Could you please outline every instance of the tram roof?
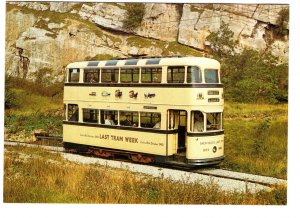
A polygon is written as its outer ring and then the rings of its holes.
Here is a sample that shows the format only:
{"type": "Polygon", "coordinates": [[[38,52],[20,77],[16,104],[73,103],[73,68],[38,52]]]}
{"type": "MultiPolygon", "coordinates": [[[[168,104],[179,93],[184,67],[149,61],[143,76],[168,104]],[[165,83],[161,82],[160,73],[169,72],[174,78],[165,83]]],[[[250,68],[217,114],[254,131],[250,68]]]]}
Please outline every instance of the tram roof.
{"type": "Polygon", "coordinates": [[[219,67],[220,63],[217,60],[209,58],[201,57],[173,57],[169,58],[157,57],[158,58],[154,58],[132,59],[114,60],[92,61],[87,61],[70,63],[67,67],[68,68],[76,68],[99,67],[111,67],[115,66],[116,67],[129,66],[133,67],[134,66],[162,66],[169,65],[167,66],[189,65],[193,66],[194,65],[203,65],[208,66],[219,67]]]}

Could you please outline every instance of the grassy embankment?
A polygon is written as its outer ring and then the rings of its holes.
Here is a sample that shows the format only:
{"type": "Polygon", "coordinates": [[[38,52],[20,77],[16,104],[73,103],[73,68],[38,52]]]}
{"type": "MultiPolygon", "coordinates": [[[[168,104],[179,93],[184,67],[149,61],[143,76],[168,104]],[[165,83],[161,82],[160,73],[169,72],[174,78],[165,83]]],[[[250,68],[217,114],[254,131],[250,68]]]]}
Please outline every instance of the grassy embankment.
{"type": "Polygon", "coordinates": [[[5,150],[4,167],[4,202],[48,203],[97,203],[148,204],[242,204],[251,205],[286,204],[286,187],[278,187],[270,192],[260,192],[256,194],[228,193],[223,192],[216,185],[202,185],[197,183],[191,184],[184,182],[175,182],[161,178],[155,178],[135,173],[125,170],[115,169],[102,166],[88,165],[83,165],[69,162],[63,159],[59,154],[51,153],[41,148],[11,147],[7,146],[5,150]]]}
{"type": "Polygon", "coordinates": [[[225,137],[225,148],[226,160],[223,164],[224,167],[234,170],[283,178],[287,179],[287,127],[288,121],[287,112],[288,108],[287,104],[278,105],[258,104],[225,103],[225,117],[224,121],[225,137]]]}

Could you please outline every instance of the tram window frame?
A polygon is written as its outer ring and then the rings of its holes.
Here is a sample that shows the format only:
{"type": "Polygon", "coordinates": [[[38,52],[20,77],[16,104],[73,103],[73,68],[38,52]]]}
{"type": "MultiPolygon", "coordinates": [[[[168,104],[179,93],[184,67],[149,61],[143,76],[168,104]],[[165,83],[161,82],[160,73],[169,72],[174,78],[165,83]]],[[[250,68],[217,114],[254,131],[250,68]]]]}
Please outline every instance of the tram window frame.
{"type": "Polygon", "coordinates": [[[161,83],[162,79],[162,67],[145,67],[141,68],[141,83],[161,83]],[[148,78],[149,77],[151,78],[148,78]]]}
{"type": "Polygon", "coordinates": [[[194,111],[191,111],[190,127],[190,131],[193,132],[203,132],[205,131],[204,120],[204,113],[202,111],[196,110],[192,110],[194,111]],[[199,118],[196,118],[197,114],[201,117],[202,117],[202,122],[197,119],[199,118]],[[199,127],[197,123],[197,130],[195,130],[195,125],[198,121],[200,124],[200,125],[199,127]],[[201,128],[202,126],[202,130],[198,128],[201,128]]]}
{"type": "Polygon", "coordinates": [[[204,69],[204,77],[205,83],[219,83],[220,79],[219,81],[219,71],[218,69],[206,68],[208,69],[204,69]],[[214,75],[210,73],[212,73],[213,71],[214,75]]]}
{"type": "Polygon", "coordinates": [[[80,78],[80,69],[78,68],[71,68],[69,69],[68,82],[72,83],[75,82],[73,83],[78,83],[80,78]]]}
{"type": "Polygon", "coordinates": [[[140,112],[140,125],[143,129],[144,128],[161,129],[161,113],[155,112],[140,112]]]}
{"type": "Polygon", "coordinates": [[[101,71],[101,83],[118,83],[119,79],[119,68],[102,68],[101,71]]]}
{"type": "Polygon", "coordinates": [[[216,112],[212,113],[206,113],[206,131],[218,131],[222,130],[222,112],[216,112]],[[214,121],[219,121],[217,122],[214,121]]]}
{"type": "Polygon", "coordinates": [[[186,67],[184,66],[168,66],[167,69],[167,83],[184,83],[185,81],[185,72],[186,67]],[[174,79],[175,76],[179,76],[179,79],[174,79]]]}
{"type": "Polygon", "coordinates": [[[187,83],[202,83],[202,75],[201,68],[197,66],[188,66],[187,69],[187,83]],[[197,71],[193,71],[193,69],[196,69],[197,67],[197,71]],[[196,77],[198,76],[198,78],[194,78],[196,77]]]}
{"type": "Polygon", "coordinates": [[[83,118],[82,116],[83,122],[88,123],[99,123],[99,110],[97,109],[83,108],[82,111],[83,118]],[[89,115],[89,118],[86,117],[86,115],[89,115]]]}
{"type": "Polygon", "coordinates": [[[100,79],[100,69],[92,68],[87,68],[89,69],[84,69],[84,83],[99,83],[100,79]],[[89,78],[93,75],[94,78],[89,78]]]}
{"type": "Polygon", "coordinates": [[[139,127],[139,112],[137,111],[120,111],[119,118],[120,122],[120,126],[137,127],[139,127]],[[127,116],[128,114],[130,117],[130,121],[132,124],[133,125],[129,125],[125,123],[127,116]]]}
{"type": "Polygon", "coordinates": [[[100,110],[100,123],[103,125],[108,125],[115,126],[119,125],[119,118],[118,111],[116,110],[100,110]],[[106,120],[109,114],[111,114],[111,120],[112,120],[114,124],[109,124],[106,120]]]}
{"type": "Polygon", "coordinates": [[[68,111],[67,115],[68,121],[77,122],[79,121],[79,109],[78,104],[68,104],[68,111]]]}
{"type": "Polygon", "coordinates": [[[136,68],[136,67],[134,68],[121,68],[120,71],[120,82],[123,83],[139,83],[139,80],[140,68],[136,68]]]}

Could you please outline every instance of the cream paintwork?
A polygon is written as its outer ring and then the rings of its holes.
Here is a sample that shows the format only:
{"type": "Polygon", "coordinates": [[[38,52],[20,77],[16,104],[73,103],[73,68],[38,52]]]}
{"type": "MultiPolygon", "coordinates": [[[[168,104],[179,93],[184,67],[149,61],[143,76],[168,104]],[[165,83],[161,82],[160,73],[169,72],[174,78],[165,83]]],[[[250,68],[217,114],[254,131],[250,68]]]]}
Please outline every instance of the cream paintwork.
{"type": "MultiPolygon", "coordinates": [[[[117,110],[147,112],[157,112],[161,113],[161,130],[167,130],[167,111],[171,109],[174,110],[184,110],[188,112],[187,123],[187,129],[189,132],[191,123],[190,112],[193,110],[200,110],[204,112],[223,112],[224,105],[223,92],[223,88],[189,88],[155,87],[150,85],[149,87],[145,86],[141,87],[135,86],[130,87],[122,86],[118,87],[104,86],[65,86],[64,95],[64,104],[78,104],[79,108],[79,123],[82,123],[82,108],[88,108],[106,110],[117,110]],[[137,98],[130,98],[128,92],[132,90],[138,93],[137,98]],[[123,93],[121,98],[115,97],[115,91],[119,89],[123,93]],[[208,95],[209,90],[219,91],[219,95],[208,95]],[[144,93],[154,93],[155,97],[149,98],[145,98],[144,93]],[[219,98],[220,102],[208,102],[208,98],[219,98]],[[144,109],[144,106],[155,106],[157,109],[144,109]],[[102,92],[110,93],[110,96],[102,96],[102,92]]],[[[178,134],[161,134],[149,132],[135,131],[85,126],[80,126],[63,124],[63,141],[94,146],[98,146],[129,151],[139,152],[165,156],[169,156],[177,153],[178,141],[178,134]],[[124,138],[120,141],[112,140],[112,135],[124,138]],[[137,138],[132,142],[126,142],[125,137],[137,138]],[[108,135],[108,139],[103,138],[101,139],[100,135],[108,135]]],[[[224,135],[217,136],[197,137],[186,137],[186,159],[206,159],[224,156],[224,135]],[[214,145],[218,148],[215,153],[211,152],[214,145]],[[213,144],[203,145],[205,142],[213,144]]],[[[146,67],[162,66],[162,83],[166,83],[167,77],[167,66],[200,66],[202,73],[205,68],[220,69],[220,64],[216,60],[205,58],[197,58],[189,57],[185,58],[162,58],[159,65],[147,65],[146,67]]],[[[87,67],[88,62],[76,62],[68,65],[67,68],[80,68],[80,77],[79,82],[83,83],[83,68],[97,68],[95,67],[87,67]]],[[[141,59],[138,64],[131,67],[140,67],[144,66],[147,60],[141,59]]],[[[126,60],[122,60],[115,67],[129,67],[131,66],[124,66],[126,60]]],[[[97,67],[104,67],[106,61],[100,61],[97,67]]]]}
{"type": "Polygon", "coordinates": [[[208,107],[216,106],[224,104],[224,100],[222,97],[223,88],[172,88],[150,87],[82,87],[78,86],[74,87],[70,86],[65,86],[64,97],[64,101],[84,101],[101,102],[114,103],[139,104],[146,105],[150,104],[157,105],[179,105],[184,107],[193,105],[196,106],[210,106],[208,107]],[[138,93],[137,98],[130,98],[128,93],[132,90],[138,93]],[[208,90],[219,90],[219,95],[207,95],[208,90]],[[148,93],[155,93],[155,97],[149,98],[145,98],[144,94],[148,93]],[[120,90],[122,93],[122,98],[115,97],[116,90],[120,90]],[[218,98],[221,102],[208,102],[208,98],[218,98]],[[102,92],[110,93],[110,96],[102,96],[102,92]],[[203,99],[199,99],[197,95],[202,92],[203,99]],[[93,92],[96,96],[90,96],[93,92]]]}
{"type": "Polygon", "coordinates": [[[187,152],[187,159],[200,159],[213,158],[220,157],[224,155],[224,135],[216,135],[218,136],[200,137],[187,137],[187,145],[188,143],[187,152]],[[215,145],[217,149],[216,152],[213,152],[213,148],[215,145]]]}
{"type": "MultiPolygon", "coordinates": [[[[104,128],[85,126],[86,127],[81,126],[71,125],[64,124],[63,129],[64,132],[63,137],[64,142],[68,142],[88,145],[93,146],[97,146],[114,149],[139,152],[158,155],[173,155],[175,150],[173,146],[166,146],[167,137],[165,134],[161,134],[146,132],[140,132],[124,130],[104,128]]],[[[172,133],[168,139],[168,144],[175,144],[172,141],[174,138],[172,133]]]]}

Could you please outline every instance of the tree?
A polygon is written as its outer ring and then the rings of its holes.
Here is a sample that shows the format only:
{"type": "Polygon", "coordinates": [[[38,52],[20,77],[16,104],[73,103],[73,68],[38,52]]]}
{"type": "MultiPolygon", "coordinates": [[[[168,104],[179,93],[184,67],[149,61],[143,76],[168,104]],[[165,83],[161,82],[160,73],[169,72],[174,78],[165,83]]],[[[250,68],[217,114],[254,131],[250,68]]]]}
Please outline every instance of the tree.
{"type": "Polygon", "coordinates": [[[145,5],[142,3],[129,3],[125,6],[127,6],[127,11],[125,17],[125,18],[123,21],[123,28],[128,30],[131,31],[132,31],[141,25],[142,20],[145,13],[145,5]]]}
{"type": "Polygon", "coordinates": [[[217,56],[219,58],[227,57],[228,55],[232,55],[235,53],[234,49],[237,44],[238,43],[234,40],[233,39],[234,34],[230,29],[228,24],[225,24],[222,20],[220,28],[217,32],[212,32],[206,39],[211,43],[211,47],[215,56],[217,56]]]}

